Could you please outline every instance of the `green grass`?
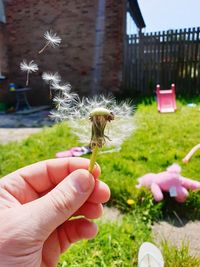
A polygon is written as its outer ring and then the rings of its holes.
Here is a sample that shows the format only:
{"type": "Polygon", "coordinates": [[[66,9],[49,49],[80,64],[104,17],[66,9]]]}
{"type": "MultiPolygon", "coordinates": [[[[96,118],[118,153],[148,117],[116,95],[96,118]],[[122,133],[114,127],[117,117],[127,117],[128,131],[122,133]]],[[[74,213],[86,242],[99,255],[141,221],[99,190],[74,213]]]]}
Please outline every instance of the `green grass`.
{"type": "Polygon", "coordinates": [[[193,266],[197,267],[200,266],[200,258],[198,258],[194,256],[190,256],[189,253],[189,246],[188,244],[183,242],[180,248],[178,250],[177,247],[171,244],[170,244],[166,241],[165,240],[162,244],[162,247],[163,255],[165,259],[165,267],[184,267],[193,266]]]}
{"type": "MultiPolygon", "coordinates": [[[[200,126],[199,124],[200,112],[197,108],[188,108],[185,104],[185,100],[178,101],[178,109],[176,113],[166,114],[158,114],[155,102],[145,100],[138,105],[135,115],[137,129],[131,137],[124,142],[120,152],[104,154],[98,155],[98,162],[102,169],[102,174],[101,179],[107,183],[111,188],[112,196],[108,205],[119,208],[124,215],[124,219],[122,224],[114,223],[103,223],[99,221],[100,232],[97,238],[91,241],[84,241],[72,246],[67,254],[63,255],[59,266],[137,266],[137,252],[140,245],[143,241],[151,240],[151,236],[150,227],[152,222],[166,215],[170,216],[174,216],[174,210],[179,217],[183,216],[190,219],[200,219],[200,192],[191,193],[188,201],[184,204],[177,204],[172,199],[168,198],[163,202],[159,204],[155,203],[150,193],[146,189],[139,190],[135,188],[137,182],[137,178],[149,172],[159,172],[165,170],[167,166],[175,162],[181,165],[182,169],[182,174],[187,177],[200,180],[200,154],[198,151],[187,166],[182,163],[182,159],[193,146],[200,142],[200,126]],[[127,199],[133,199],[134,202],[132,206],[127,205],[127,199]]],[[[38,133],[19,143],[10,143],[0,147],[0,177],[28,164],[53,157],[57,151],[65,150],[73,146],[78,145],[78,140],[71,134],[67,125],[63,123],[38,133]]],[[[163,250],[166,261],[166,266],[174,267],[183,266],[200,266],[200,262],[198,258],[192,257],[188,255],[187,247],[183,246],[180,250],[166,243],[163,246],[163,250]]],[[[199,99],[195,103],[200,104],[199,99]]]]}
{"type": "Polygon", "coordinates": [[[65,150],[70,147],[78,145],[76,138],[71,134],[67,125],[63,123],[52,128],[47,128],[42,131],[42,133],[35,134],[31,136],[27,139],[19,143],[13,142],[6,145],[0,145],[0,176],[4,176],[4,175],[24,166],[34,163],[38,161],[43,160],[50,158],[55,158],[55,153],[61,150],[65,150]]]}
{"type": "Polygon", "coordinates": [[[100,266],[104,267],[111,266],[119,266],[123,267],[136,266],[137,260],[137,251],[140,244],[146,240],[151,240],[149,228],[145,228],[145,223],[140,220],[136,217],[129,216],[125,216],[122,223],[113,222],[109,223],[103,223],[99,220],[99,228],[100,232],[96,238],[90,241],[84,241],[71,247],[67,254],[62,256],[60,266],[65,266],[82,267],[94,267],[100,266]]]}

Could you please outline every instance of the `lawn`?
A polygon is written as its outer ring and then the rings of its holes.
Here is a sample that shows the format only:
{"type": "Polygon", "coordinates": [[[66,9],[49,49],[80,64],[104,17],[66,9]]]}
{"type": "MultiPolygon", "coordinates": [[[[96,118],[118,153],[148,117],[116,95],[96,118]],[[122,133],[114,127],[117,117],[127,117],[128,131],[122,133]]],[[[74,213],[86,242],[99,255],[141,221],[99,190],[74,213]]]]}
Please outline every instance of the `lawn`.
{"type": "MultiPolygon", "coordinates": [[[[148,172],[159,172],[165,170],[167,166],[175,162],[181,165],[182,169],[182,174],[187,177],[200,180],[200,152],[196,153],[188,165],[182,164],[182,159],[191,148],[193,146],[200,142],[200,133],[199,129],[200,111],[197,107],[191,108],[187,107],[184,101],[178,101],[178,109],[176,113],[166,114],[159,114],[156,109],[156,104],[142,102],[138,105],[134,116],[137,128],[131,137],[124,142],[119,152],[103,154],[98,155],[98,162],[102,169],[101,179],[107,183],[111,188],[112,196],[108,205],[118,208],[123,214],[123,220],[114,222],[106,222],[98,220],[100,231],[96,239],[89,241],[83,241],[71,247],[67,254],[63,255],[58,266],[81,266],[86,267],[93,266],[137,266],[137,251],[142,242],[147,241],[152,241],[151,226],[153,222],[163,217],[167,214],[173,216],[174,210],[182,219],[182,216],[191,219],[200,219],[200,192],[192,193],[186,203],[181,205],[176,203],[171,199],[167,199],[160,204],[156,204],[153,200],[151,194],[146,190],[136,189],[137,178],[148,172]],[[127,204],[127,199],[132,199],[134,204],[130,205],[127,204]]],[[[34,135],[19,143],[11,143],[0,147],[0,177],[16,169],[31,163],[53,157],[57,151],[63,150],[79,144],[75,136],[71,134],[68,126],[64,123],[45,129],[40,133],[34,135]]],[[[179,249],[164,241],[162,247],[166,262],[165,266],[169,267],[200,266],[200,259],[189,256],[187,245],[179,249]]]]}

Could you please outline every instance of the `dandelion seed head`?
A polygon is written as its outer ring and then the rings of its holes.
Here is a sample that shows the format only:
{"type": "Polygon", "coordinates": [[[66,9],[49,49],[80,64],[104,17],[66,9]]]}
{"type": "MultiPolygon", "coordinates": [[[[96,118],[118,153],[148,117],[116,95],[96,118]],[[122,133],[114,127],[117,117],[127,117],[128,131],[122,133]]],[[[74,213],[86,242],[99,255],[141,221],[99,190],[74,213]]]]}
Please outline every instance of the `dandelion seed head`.
{"type": "Polygon", "coordinates": [[[29,73],[38,71],[38,66],[32,59],[28,64],[26,60],[23,60],[20,64],[20,68],[22,71],[29,72],[29,73]]]}
{"type": "Polygon", "coordinates": [[[108,115],[112,112],[111,111],[105,108],[101,107],[97,108],[95,108],[90,112],[90,116],[93,116],[98,115],[96,116],[101,115],[108,115]]]}
{"type": "MultiPolygon", "coordinates": [[[[107,146],[117,146],[121,145],[124,140],[132,133],[135,127],[134,121],[132,116],[133,110],[132,106],[127,103],[118,103],[114,98],[102,96],[98,96],[91,98],[83,97],[82,99],[76,94],[72,92],[68,88],[62,91],[62,96],[54,98],[55,105],[58,108],[52,112],[52,117],[60,121],[68,121],[73,133],[79,138],[80,143],[85,144],[89,144],[89,137],[91,130],[91,124],[90,117],[97,114],[101,115],[110,114],[115,118],[110,125],[109,120],[105,129],[105,136],[109,136],[109,139],[105,141],[107,146]]],[[[102,140],[102,144],[105,142],[102,140]]]]}
{"type": "Polygon", "coordinates": [[[44,33],[44,37],[51,46],[55,48],[56,46],[60,46],[58,45],[60,44],[62,39],[55,33],[54,33],[50,30],[51,31],[47,31],[44,33]]]}

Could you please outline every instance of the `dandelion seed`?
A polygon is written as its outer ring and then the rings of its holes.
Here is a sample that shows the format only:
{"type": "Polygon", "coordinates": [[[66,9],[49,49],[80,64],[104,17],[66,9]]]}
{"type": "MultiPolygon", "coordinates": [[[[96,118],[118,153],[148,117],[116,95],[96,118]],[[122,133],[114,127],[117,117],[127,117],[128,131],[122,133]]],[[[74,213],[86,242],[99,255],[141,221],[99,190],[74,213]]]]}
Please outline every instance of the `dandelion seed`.
{"type": "Polygon", "coordinates": [[[56,72],[57,73],[45,72],[42,74],[42,79],[47,83],[52,85],[55,84],[59,83],[61,80],[61,76],[56,72]]]}
{"type": "Polygon", "coordinates": [[[57,73],[44,72],[42,75],[42,79],[47,83],[48,83],[50,87],[49,89],[50,91],[49,92],[49,96],[51,100],[52,97],[52,92],[51,90],[54,89],[53,86],[54,85],[60,82],[61,80],[61,76],[56,72],[57,73]]]}
{"type": "Polygon", "coordinates": [[[47,31],[44,33],[44,37],[46,40],[47,41],[45,45],[38,53],[41,54],[49,45],[53,47],[54,48],[60,45],[62,39],[55,33],[54,33],[50,30],[51,31],[47,31]]]}
{"type": "Polygon", "coordinates": [[[52,89],[61,91],[62,92],[69,92],[71,89],[71,85],[68,83],[64,84],[60,84],[56,82],[53,82],[52,85],[52,89]]]}
{"type": "Polygon", "coordinates": [[[92,158],[91,156],[89,171],[92,172],[96,159],[98,149],[105,145],[115,145],[119,146],[123,141],[127,137],[131,134],[134,128],[134,125],[132,117],[132,107],[126,103],[118,104],[115,99],[102,96],[91,98],[84,98],[80,99],[78,95],[70,91],[68,87],[66,90],[62,91],[62,96],[55,97],[54,101],[56,104],[57,110],[52,112],[52,117],[60,120],[61,121],[65,120],[68,121],[74,133],[78,136],[81,143],[88,143],[92,151],[92,158]],[[92,127],[91,141],[89,142],[88,137],[92,127]],[[110,129],[106,125],[111,122],[112,122],[110,129]]]}
{"type": "Polygon", "coordinates": [[[27,72],[26,85],[27,87],[29,84],[29,77],[30,73],[38,71],[38,65],[36,63],[35,64],[33,60],[28,63],[27,62],[26,60],[22,60],[24,61],[20,63],[20,69],[25,72],[27,72]]]}

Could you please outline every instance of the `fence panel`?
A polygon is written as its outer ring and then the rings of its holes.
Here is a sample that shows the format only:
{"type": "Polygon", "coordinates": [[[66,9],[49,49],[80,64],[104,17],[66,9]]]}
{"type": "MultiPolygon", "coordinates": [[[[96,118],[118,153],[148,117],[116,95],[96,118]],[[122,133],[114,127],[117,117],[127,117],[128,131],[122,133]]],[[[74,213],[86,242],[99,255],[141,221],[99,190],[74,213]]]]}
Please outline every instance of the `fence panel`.
{"type": "Polygon", "coordinates": [[[174,30],[152,33],[142,33],[139,35],[132,35],[126,36],[124,56],[124,86],[125,92],[131,95],[139,94],[140,95],[146,95],[153,94],[157,83],[159,83],[163,89],[169,88],[172,82],[176,84],[176,92],[186,95],[196,94],[200,93],[200,27],[196,28],[174,30]]]}

